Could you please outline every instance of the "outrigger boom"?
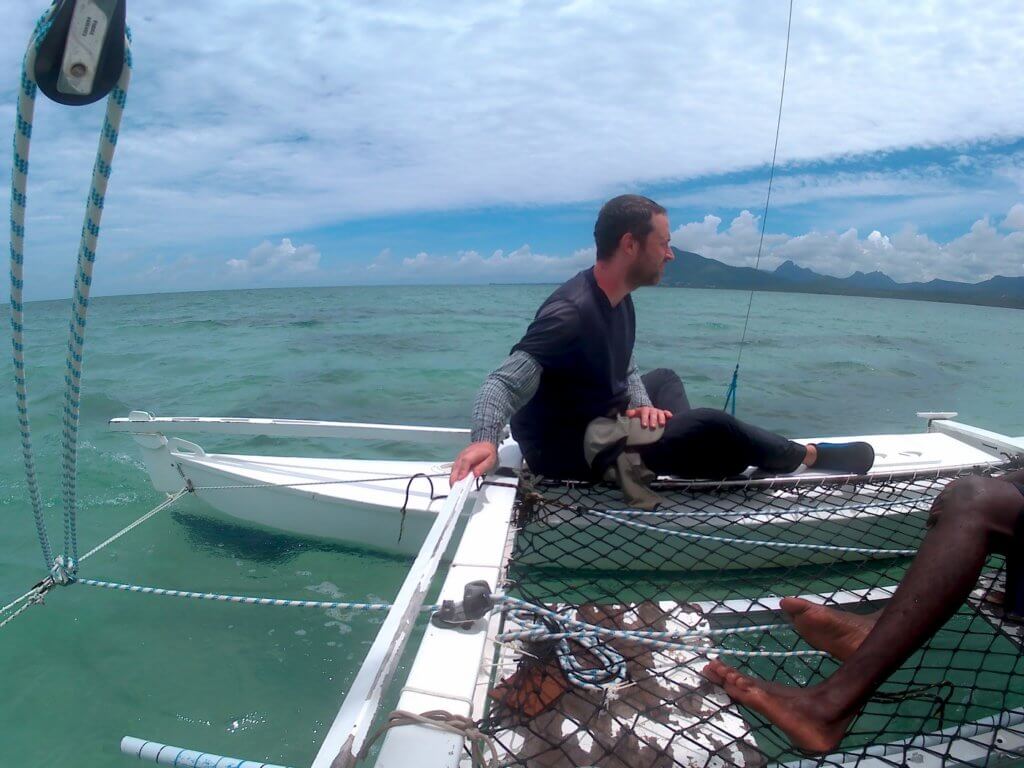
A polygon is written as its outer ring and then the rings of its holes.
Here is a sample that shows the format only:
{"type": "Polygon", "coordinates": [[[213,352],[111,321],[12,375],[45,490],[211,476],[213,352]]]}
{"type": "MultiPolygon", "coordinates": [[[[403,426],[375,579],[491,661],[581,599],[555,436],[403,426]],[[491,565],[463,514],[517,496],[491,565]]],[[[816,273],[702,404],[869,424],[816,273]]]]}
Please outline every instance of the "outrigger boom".
{"type": "Polygon", "coordinates": [[[127,418],[120,417],[109,420],[109,428],[113,431],[140,434],[166,434],[203,432],[210,434],[225,434],[296,438],[324,438],[378,440],[398,440],[406,442],[421,442],[462,445],[469,439],[470,429],[383,424],[266,418],[211,417],[154,417],[144,411],[132,411],[127,418]]]}

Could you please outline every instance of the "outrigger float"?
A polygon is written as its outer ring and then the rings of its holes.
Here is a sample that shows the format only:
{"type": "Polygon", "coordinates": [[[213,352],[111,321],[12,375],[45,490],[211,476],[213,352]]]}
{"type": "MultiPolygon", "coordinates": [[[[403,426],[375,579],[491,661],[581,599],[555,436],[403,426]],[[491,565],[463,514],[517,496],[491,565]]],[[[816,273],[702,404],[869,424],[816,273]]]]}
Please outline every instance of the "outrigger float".
{"type": "MultiPolygon", "coordinates": [[[[806,682],[835,664],[779,623],[778,599],[788,593],[856,609],[885,604],[920,541],[932,499],[949,481],[969,472],[999,474],[1024,455],[1024,437],[1010,437],[956,422],[952,413],[924,413],[926,433],[856,437],[876,446],[877,463],[866,476],[815,474],[764,477],[751,472],[726,482],[661,478],[659,491],[668,501],[652,513],[624,509],[617,489],[580,483],[564,484],[530,476],[511,437],[500,448],[501,467],[477,485],[446,486],[449,465],[429,462],[360,461],[208,453],[177,435],[198,432],[275,437],[429,441],[448,446],[466,443],[466,430],[295,420],[155,417],[135,411],[109,425],[135,438],[155,487],[170,494],[186,486],[218,512],[249,524],[383,550],[418,553],[408,577],[312,765],[316,768],[348,766],[365,756],[377,705],[396,665],[436,568],[445,571],[438,601],[452,603],[427,626],[376,757],[376,766],[538,765],[725,766],[848,764],[949,766],[1024,755],[1024,683],[1018,682],[1020,637],[985,597],[1001,579],[1001,565],[995,561],[978,596],[874,701],[838,754],[814,760],[790,753],[769,727],[751,721],[698,672],[710,654],[736,655],[767,678],[806,682]],[[997,675],[979,689],[972,675],[997,675]]],[[[144,756],[143,742],[126,742],[125,749],[144,756]]]]}

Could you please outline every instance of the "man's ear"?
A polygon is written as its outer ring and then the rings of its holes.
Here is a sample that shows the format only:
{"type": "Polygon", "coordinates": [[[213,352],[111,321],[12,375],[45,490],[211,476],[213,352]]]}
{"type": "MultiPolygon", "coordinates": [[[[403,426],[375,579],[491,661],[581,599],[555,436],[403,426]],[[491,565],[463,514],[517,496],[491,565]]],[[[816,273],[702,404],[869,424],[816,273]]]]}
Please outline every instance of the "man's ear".
{"type": "Polygon", "coordinates": [[[619,245],[619,249],[627,253],[632,256],[635,252],[637,244],[637,241],[631,232],[627,232],[620,238],[619,245]]]}

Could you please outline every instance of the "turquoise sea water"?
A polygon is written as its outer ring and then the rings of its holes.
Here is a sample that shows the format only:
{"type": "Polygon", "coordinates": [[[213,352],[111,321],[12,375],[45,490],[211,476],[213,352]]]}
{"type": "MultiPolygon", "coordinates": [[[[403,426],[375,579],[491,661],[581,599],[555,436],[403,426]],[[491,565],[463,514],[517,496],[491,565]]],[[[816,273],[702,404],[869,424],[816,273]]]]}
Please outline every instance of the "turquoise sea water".
{"type": "MultiPolygon", "coordinates": [[[[106,420],[140,408],[159,415],[258,416],[466,426],[475,388],[518,337],[550,286],[496,286],[266,290],[102,298],[92,304],[87,342],[80,457],[80,545],[86,550],[159,502],[127,437],[107,432],[106,420]]],[[[126,734],[237,756],[301,766],[310,762],[381,619],[348,613],[227,605],[74,588],[60,589],[0,631],[2,765],[71,764],[84,767],[125,765],[117,743],[126,734]]],[[[922,429],[916,410],[958,410],[966,422],[1009,434],[1024,435],[1024,362],[1020,342],[1024,313],[1014,310],[857,298],[758,293],[743,358],[738,416],[792,435],[859,434],[922,429]]],[[[313,599],[390,600],[403,579],[407,561],[315,541],[256,531],[231,523],[190,497],[106,549],[83,566],[85,576],[175,588],[313,599]]],[[[654,288],[636,294],[640,367],[671,366],[683,375],[693,404],[720,405],[736,358],[747,293],[654,288]]],[[[27,305],[27,357],[33,426],[52,539],[59,548],[58,429],[68,303],[48,302],[27,305]]],[[[23,478],[9,358],[3,356],[0,443],[8,460],[0,470],[0,605],[22,593],[44,574],[23,478]]],[[[400,444],[195,437],[206,449],[278,454],[447,459],[446,451],[400,444]]]]}

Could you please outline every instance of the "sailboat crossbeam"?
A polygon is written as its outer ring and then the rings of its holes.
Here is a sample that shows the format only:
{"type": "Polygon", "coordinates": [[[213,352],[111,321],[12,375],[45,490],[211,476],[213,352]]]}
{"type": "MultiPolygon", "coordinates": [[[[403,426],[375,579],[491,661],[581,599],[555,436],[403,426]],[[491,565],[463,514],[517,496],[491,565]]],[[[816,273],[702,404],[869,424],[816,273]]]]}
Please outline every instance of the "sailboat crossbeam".
{"type": "Polygon", "coordinates": [[[205,433],[293,438],[316,438],[382,440],[440,444],[464,445],[469,441],[470,429],[454,428],[294,419],[219,417],[155,417],[144,411],[132,411],[128,417],[110,419],[109,427],[112,431],[145,434],[205,433]]]}

